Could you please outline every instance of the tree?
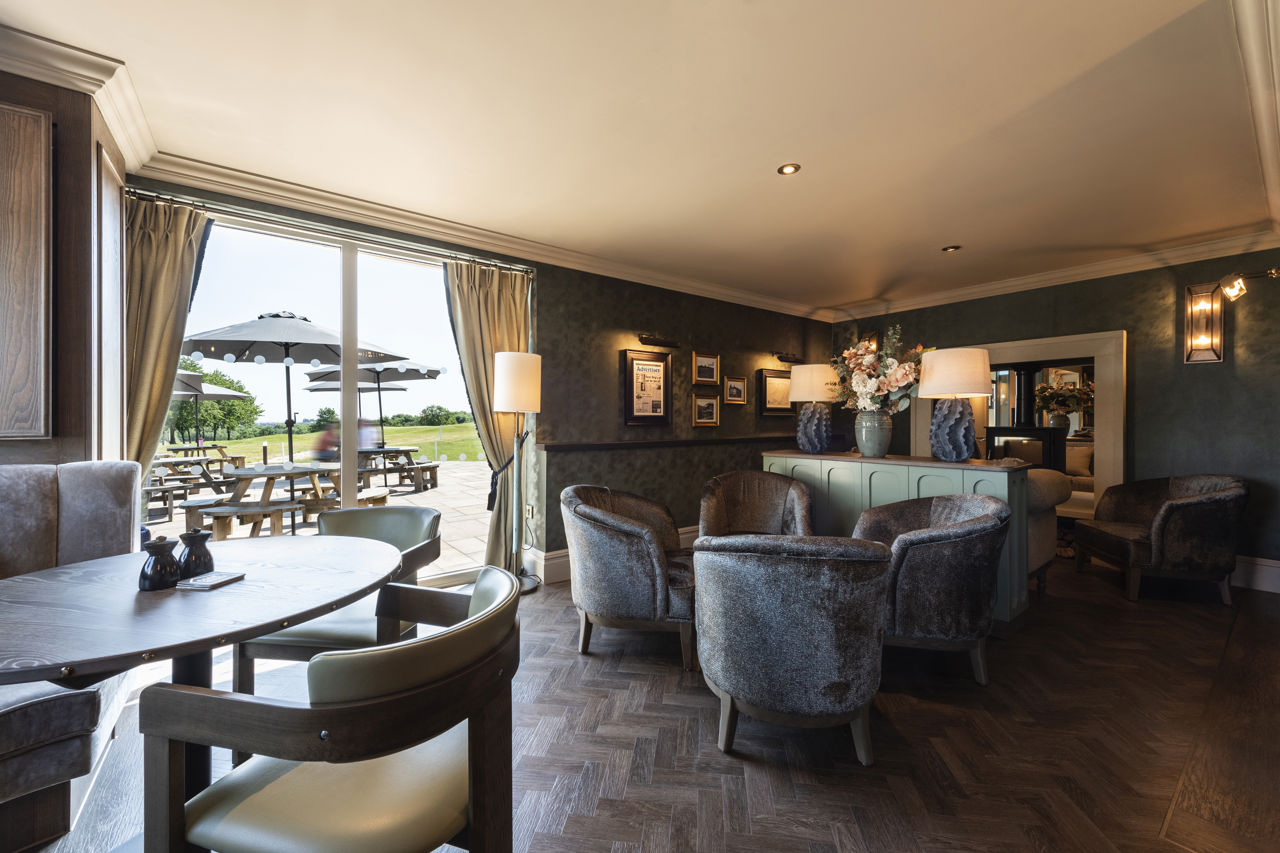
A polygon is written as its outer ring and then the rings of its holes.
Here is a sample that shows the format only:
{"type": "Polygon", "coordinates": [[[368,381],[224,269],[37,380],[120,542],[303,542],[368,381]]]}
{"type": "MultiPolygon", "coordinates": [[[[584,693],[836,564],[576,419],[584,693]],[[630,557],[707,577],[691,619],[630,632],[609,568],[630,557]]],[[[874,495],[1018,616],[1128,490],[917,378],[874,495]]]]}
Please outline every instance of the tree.
{"type": "Polygon", "coordinates": [[[314,420],[314,431],[321,432],[330,424],[335,424],[339,422],[339,419],[335,409],[330,407],[324,407],[319,409],[314,420]]]}
{"type": "Polygon", "coordinates": [[[421,424],[427,426],[439,426],[454,423],[453,413],[442,406],[435,404],[424,407],[421,413],[421,424]]]}
{"type": "MultiPolygon", "coordinates": [[[[214,415],[215,439],[217,425],[224,428],[227,440],[231,439],[233,430],[242,427],[249,427],[256,423],[257,418],[264,412],[254,396],[244,398],[206,403],[201,402],[201,420],[203,428],[206,411],[213,410],[214,415]],[[210,406],[210,410],[204,409],[206,405],[210,406]]],[[[214,369],[203,380],[209,384],[242,392],[246,392],[244,385],[240,382],[214,369]]]]}

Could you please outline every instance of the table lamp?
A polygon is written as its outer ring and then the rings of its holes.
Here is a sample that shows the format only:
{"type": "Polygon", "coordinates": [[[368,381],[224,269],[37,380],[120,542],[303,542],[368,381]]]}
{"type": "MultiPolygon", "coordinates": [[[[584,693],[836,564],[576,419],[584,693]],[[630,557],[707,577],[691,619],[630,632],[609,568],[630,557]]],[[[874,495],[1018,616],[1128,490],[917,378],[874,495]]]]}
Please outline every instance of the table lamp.
{"type": "Polygon", "coordinates": [[[942,461],[953,462],[966,461],[974,456],[976,448],[973,410],[968,398],[988,396],[992,393],[988,350],[980,348],[953,348],[923,352],[921,367],[921,380],[918,393],[919,398],[937,398],[941,401],[935,406],[930,429],[930,445],[934,456],[942,461]]]}
{"type": "Polygon", "coordinates": [[[804,403],[799,413],[797,424],[797,441],[801,450],[807,453],[821,453],[829,447],[831,436],[831,416],[828,404],[837,399],[835,388],[838,378],[834,367],[829,364],[802,364],[791,367],[789,401],[804,403]]]}
{"type": "Polygon", "coordinates": [[[541,396],[541,356],[536,354],[517,352],[499,352],[494,354],[494,375],[493,408],[494,412],[510,412],[518,415],[514,438],[513,455],[510,464],[513,468],[512,490],[513,500],[511,509],[513,521],[512,542],[512,554],[520,581],[522,595],[531,592],[540,584],[539,579],[525,571],[521,554],[521,530],[523,509],[521,479],[521,449],[528,432],[523,431],[525,413],[539,413],[541,396]]]}

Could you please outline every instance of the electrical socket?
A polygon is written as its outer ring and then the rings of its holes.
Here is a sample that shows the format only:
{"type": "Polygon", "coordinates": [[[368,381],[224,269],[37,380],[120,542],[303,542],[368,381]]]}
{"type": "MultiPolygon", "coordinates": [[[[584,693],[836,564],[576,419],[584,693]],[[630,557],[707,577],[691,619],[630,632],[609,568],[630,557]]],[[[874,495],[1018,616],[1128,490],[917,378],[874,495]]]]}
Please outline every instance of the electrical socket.
{"type": "Polygon", "coordinates": [[[534,506],[531,504],[526,504],[524,508],[524,514],[527,519],[532,519],[534,515],[534,506]]]}

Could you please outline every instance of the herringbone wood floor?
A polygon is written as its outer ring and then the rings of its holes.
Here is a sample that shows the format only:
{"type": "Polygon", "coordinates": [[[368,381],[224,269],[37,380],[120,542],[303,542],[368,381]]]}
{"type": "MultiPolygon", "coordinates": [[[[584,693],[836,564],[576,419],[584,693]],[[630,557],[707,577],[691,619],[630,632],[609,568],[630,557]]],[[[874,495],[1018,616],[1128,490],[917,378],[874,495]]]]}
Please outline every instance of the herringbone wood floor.
{"type": "MultiPolygon", "coordinates": [[[[1144,600],[1130,604],[1121,591],[1118,573],[1100,569],[1079,575],[1062,559],[1050,571],[1047,597],[1033,601],[1024,626],[1012,639],[989,643],[990,683],[985,689],[972,681],[965,655],[888,649],[871,732],[877,763],[868,769],[857,765],[848,728],[795,731],[741,717],[734,755],[722,755],[715,746],[718,705],[698,675],[682,672],[677,635],[595,629],[589,657],[576,652],[577,619],[567,585],[545,588],[521,600],[522,663],[514,681],[515,851],[823,851],[1126,851],[1233,850],[1232,845],[1178,847],[1159,836],[1196,738],[1213,722],[1202,719],[1233,620],[1210,586],[1143,583],[1144,600]]],[[[70,853],[104,853],[141,829],[141,763],[132,714],[121,722],[121,741],[76,830],[49,849],[70,853]]],[[[302,664],[259,669],[260,693],[283,698],[305,698],[302,664]]],[[[1266,791],[1280,788],[1280,769],[1274,769],[1266,791]]],[[[140,849],[136,838],[119,851],[140,849]]]]}
{"type": "Polygon", "coordinates": [[[985,689],[971,680],[965,655],[889,649],[871,726],[877,763],[866,769],[855,761],[849,729],[797,730],[742,719],[731,756],[716,749],[717,702],[698,676],[681,671],[677,635],[596,629],[588,657],[576,652],[577,619],[567,586],[546,588],[522,600],[523,661],[515,682],[516,851],[1130,851],[1178,849],[1158,838],[1227,640],[1232,611],[1216,603],[1213,587],[1144,587],[1144,601],[1127,602],[1112,571],[1075,573],[1061,560],[1051,570],[1047,597],[1034,602],[1024,625],[1012,639],[989,643],[991,682],[985,689]]]}

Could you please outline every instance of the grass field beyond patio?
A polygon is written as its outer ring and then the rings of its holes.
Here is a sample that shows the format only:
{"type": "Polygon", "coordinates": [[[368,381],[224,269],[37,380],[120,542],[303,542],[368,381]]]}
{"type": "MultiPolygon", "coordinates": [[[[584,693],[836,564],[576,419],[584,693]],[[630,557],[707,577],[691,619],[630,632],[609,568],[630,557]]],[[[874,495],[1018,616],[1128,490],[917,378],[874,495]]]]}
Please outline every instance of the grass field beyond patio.
{"type": "MultiPolygon", "coordinates": [[[[464,453],[466,460],[476,461],[484,458],[474,423],[466,423],[443,426],[427,426],[385,427],[386,445],[391,446],[415,446],[419,448],[418,458],[437,461],[442,454],[450,460],[461,460],[464,453]]],[[[261,460],[262,444],[267,441],[269,458],[275,462],[283,459],[281,448],[287,446],[287,438],[284,432],[272,435],[229,441],[207,439],[206,443],[226,444],[228,455],[244,455],[249,463],[261,460]]],[[[319,438],[319,432],[294,435],[295,458],[307,459],[319,438]]],[[[162,441],[161,452],[169,444],[162,441]]]]}

